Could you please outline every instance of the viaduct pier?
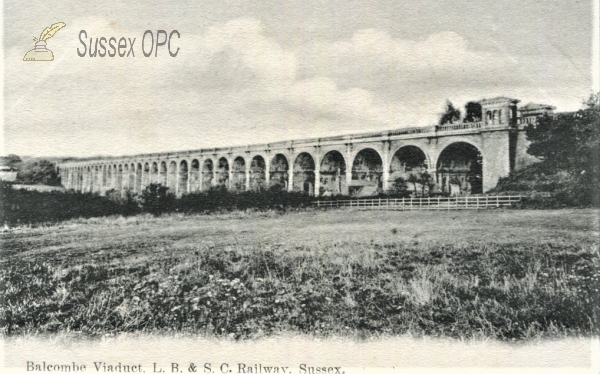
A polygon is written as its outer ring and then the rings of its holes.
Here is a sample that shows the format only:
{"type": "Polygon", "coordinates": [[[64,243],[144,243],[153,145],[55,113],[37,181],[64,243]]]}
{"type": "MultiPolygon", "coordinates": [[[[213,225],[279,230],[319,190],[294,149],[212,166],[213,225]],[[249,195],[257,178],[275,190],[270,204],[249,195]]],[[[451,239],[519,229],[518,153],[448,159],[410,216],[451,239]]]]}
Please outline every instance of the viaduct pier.
{"type": "Polygon", "coordinates": [[[57,165],[63,184],[67,189],[104,194],[110,190],[140,192],[150,183],[161,183],[178,195],[222,186],[234,191],[259,190],[275,186],[288,191],[300,191],[313,195],[358,194],[363,196],[392,189],[399,178],[410,181],[410,175],[425,172],[431,177],[428,187],[455,195],[483,193],[495,187],[499,178],[507,176],[511,170],[520,168],[536,160],[526,153],[527,143],[523,126],[541,114],[551,112],[554,108],[546,105],[530,104],[518,109],[518,100],[502,97],[479,101],[482,117],[438,126],[416,127],[377,132],[285,141],[232,147],[207,148],[195,150],[71,161],[57,165]]]}

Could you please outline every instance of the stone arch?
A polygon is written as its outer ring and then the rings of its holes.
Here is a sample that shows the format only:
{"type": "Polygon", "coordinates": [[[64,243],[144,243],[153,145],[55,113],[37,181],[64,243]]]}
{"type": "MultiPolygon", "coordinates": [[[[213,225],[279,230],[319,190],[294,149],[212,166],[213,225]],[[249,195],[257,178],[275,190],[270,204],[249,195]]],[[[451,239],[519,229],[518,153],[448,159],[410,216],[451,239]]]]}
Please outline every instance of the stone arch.
{"type": "Polygon", "coordinates": [[[201,186],[200,185],[200,163],[198,159],[192,159],[191,163],[190,164],[190,191],[188,192],[192,192],[200,190],[201,186]]]}
{"type": "Polygon", "coordinates": [[[167,187],[168,181],[168,170],[166,161],[161,161],[160,163],[159,178],[158,183],[165,187],[167,187]]]}
{"type": "Polygon", "coordinates": [[[345,159],[342,153],[336,150],[331,150],[322,157],[320,165],[320,195],[328,196],[331,195],[348,194],[348,184],[346,170],[347,168],[345,159]]]}
{"type": "Polygon", "coordinates": [[[81,191],[81,171],[78,169],[80,168],[75,168],[75,188],[77,191],[81,191]]]}
{"type": "Polygon", "coordinates": [[[136,177],[135,172],[136,174],[136,165],[133,163],[130,164],[129,174],[129,178],[128,189],[132,191],[135,191],[135,187],[136,177]]]}
{"type": "Polygon", "coordinates": [[[88,192],[89,171],[88,168],[89,167],[82,167],[81,172],[82,170],[82,192],[88,192]]]}
{"type": "Polygon", "coordinates": [[[293,190],[306,193],[310,195],[314,195],[315,173],[315,162],[313,156],[306,152],[302,152],[295,159],[293,167],[293,190]]]}
{"type": "Polygon", "coordinates": [[[404,145],[397,149],[392,158],[390,165],[390,185],[396,187],[402,178],[407,188],[413,188],[415,196],[420,191],[425,195],[425,187],[430,193],[434,186],[433,179],[427,172],[429,168],[427,155],[423,149],[415,145],[404,145]],[[431,178],[429,181],[425,178],[431,178]],[[420,181],[416,182],[418,178],[420,181]]]}
{"type": "Polygon", "coordinates": [[[92,180],[91,182],[90,191],[95,192],[99,191],[99,167],[100,166],[96,165],[92,167],[92,180]]]}
{"type": "Polygon", "coordinates": [[[209,159],[204,160],[203,164],[202,173],[202,188],[203,190],[207,190],[211,188],[213,182],[214,172],[214,164],[212,160],[213,159],[207,158],[209,159]]]}
{"type": "Polygon", "coordinates": [[[404,174],[412,172],[421,172],[427,170],[429,167],[427,156],[423,150],[419,147],[414,145],[405,145],[397,149],[390,162],[390,180],[394,174],[400,172],[404,174]]]}
{"type": "Polygon", "coordinates": [[[107,165],[102,165],[100,166],[101,170],[101,186],[104,188],[108,187],[107,186],[107,179],[108,181],[107,172],[107,165]]]}
{"type": "Polygon", "coordinates": [[[117,185],[118,183],[117,179],[118,181],[119,173],[118,164],[114,164],[113,167],[113,175],[112,188],[115,190],[120,190],[121,187],[117,185]]]}
{"type": "Polygon", "coordinates": [[[188,193],[188,174],[189,168],[188,161],[186,160],[182,160],[179,162],[178,177],[178,194],[181,195],[188,193]]]}
{"type": "MultiPolygon", "coordinates": [[[[394,161],[394,156],[396,156],[398,152],[407,147],[412,147],[417,148],[421,152],[422,152],[425,157],[425,163],[428,169],[433,168],[434,164],[432,160],[432,156],[430,154],[426,145],[415,142],[408,141],[408,142],[403,141],[403,142],[399,144],[395,147],[391,149],[390,154],[390,172],[392,172],[392,164],[394,161]]],[[[395,167],[399,167],[399,165],[395,165],[395,167]]]]}
{"type": "Polygon", "coordinates": [[[246,190],[246,162],[243,156],[238,156],[233,160],[232,167],[232,182],[231,186],[232,190],[238,191],[242,191],[246,190]]]}
{"type": "Polygon", "coordinates": [[[137,193],[141,193],[142,189],[142,185],[143,181],[142,180],[143,176],[142,171],[143,171],[142,167],[143,167],[141,163],[136,164],[135,175],[135,186],[134,191],[137,193]]]}
{"type": "Polygon", "coordinates": [[[217,185],[227,187],[229,182],[229,163],[226,157],[221,157],[218,161],[217,171],[216,182],[217,185]]]}
{"type": "Polygon", "coordinates": [[[77,171],[78,177],[78,178],[77,185],[78,183],[77,189],[78,191],[83,192],[84,184],[84,172],[83,168],[78,168],[78,173],[77,171]]]}
{"type": "Polygon", "coordinates": [[[491,111],[487,110],[489,111],[486,111],[485,119],[485,123],[488,124],[492,123],[493,116],[491,111]]]}
{"type": "Polygon", "coordinates": [[[354,158],[352,169],[352,180],[349,186],[349,194],[354,195],[367,196],[376,194],[382,190],[383,165],[382,158],[378,152],[371,148],[364,148],[358,152],[354,158]]]}
{"type": "Polygon", "coordinates": [[[150,183],[159,183],[159,165],[157,161],[153,161],[151,164],[150,181],[150,183]]]}
{"type": "Polygon", "coordinates": [[[454,195],[479,194],[483,192],[483,157],[479,148],[472,144],[464,141],[457,141],[446,146],[439,155],[436,166],[436,180],[442,192],[454,195]]]}
{"type": "MultiPolygon", "coordinates": [[[[479,137],[459,136],[455,137],[449,137],[440,139],[436,149],[442,150],[454,143],[466,143],[478,149],[483,155],[484,153],[482,150],[482,145],[478,138],[479,137]]],[[[431,164],[432,168],[438,164],[439,158],[441,152],[438,152],[432,160],[431,164]]]]}
{"type": "Polygon", "coordinates": [[[91,192],[92,172],[93,168],[90,166],[89,166],[85,168],[86,174],[86,192],[91,192]]]}
{"type": "Polygon", "coordinates": [[[275,186],[279,187],[282,191],[287,191],[289,182],[289,163],[287,157],[280,153],[274,156],[270,163],[269,174],[269,188],[275,188],[275,186]]]}
{"type": "Polygon", "coordinates": [[[375,145],[366,143],[367,144],[355,144],[353,147],[353,151],[347,161],[349,165],[350,164],[353,163],[356,158],[358,154],[366,150],[370,153],[374,152],[374,153],[378,155],[381,160],[383,160],[383,155],[381,151],[375,145]]]}
{"type": "Polygon", "coordinates": [[[86,186],[87,192],[92,192],[93,188],[93,166],[87,166],[86,169],[86,178],[87,178],[86,182],[86,186]]]}
{"type": "Polygon", "coordinates": [[[257,155],[252,158],[250,165],[249,171],[250,179],[250,190],[254,191],[258,191],[266,189],[266,163],[264,157],[257,155]]]}
{"type": "Polygon", "coordinates": [[[145,162],[143,166],[142,188],[143,191],[151,182],[150,181],[151,176],[150,173],[150,164],[149,162],[145,162]]]}
{"type": "Polygon", "coordinates": [[[171,160],[168,165],[168,171],[167,186],[171,191],[171,193],[176,193],[177,185],[177,176],[178,166],[176,161],[175,160],[171,160]]]}
{"type": "Polygon", "coordinates": [[[113,165],[107,165],[107,187],[110,188],[114,188],[114,182],[113,178],[114,174],[113,165]]]}
{"type": "Polygon", "coordinates": [[[120,190],[124,189],[124,181],[123,177],[125,166],[124,168],[123,164],[119,164],[118,166],[117,177],[116,189],[119,191],[122,191],[120,190]]]}
{"type": "Polygon", "coordinates": [[[124,164],[123,171],[123,175],[122,179],[123,183],[123,189],[126,190],[130,188],[129,180],[129,176],[130,170],[129,172],[130,167],[129,164],[124,164]]]}

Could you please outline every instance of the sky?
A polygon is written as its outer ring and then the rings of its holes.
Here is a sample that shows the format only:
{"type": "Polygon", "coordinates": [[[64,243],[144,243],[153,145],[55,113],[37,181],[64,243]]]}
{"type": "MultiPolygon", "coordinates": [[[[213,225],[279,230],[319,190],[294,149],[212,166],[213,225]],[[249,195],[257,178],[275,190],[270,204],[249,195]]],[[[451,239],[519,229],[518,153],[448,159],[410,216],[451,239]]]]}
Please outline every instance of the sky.
{"type": "MultiPolygon", "coordinates": [[[[85,0],[53,2],[8,0],[3,3],[3,101],[2,154],[57,157],[64,156],[82,157],[163,152],[238,145],[430,125],[436,123],[447,99],[462,109],[467,101],[502,96],[556,106],[558,111],[578,110],[593,88],[592,72],[593,4],[590,0],[450,1],[336,1],[159,1],[133,2],[85,0]],[[134,57],[81,57],[77,54],[85,49],[79,37],[82,29],[87,32],[86,49],[99,38],[136,38],[133,47],[134,57]],[[54,62],[23,62],[23,57],[32,47],[44,28],[60,21],[67,25],[46,42],[54,57],[54,62]],[[180,48],[176,57],[171,57],[165,45],[146,58],[142,50],[142,38],[148,29],[156,39],[157,30],[178,31],[181,38],[172,37],[172,50],[180,48]]],[[[146,50],[151,46],[147,35],[146,50]]]]}

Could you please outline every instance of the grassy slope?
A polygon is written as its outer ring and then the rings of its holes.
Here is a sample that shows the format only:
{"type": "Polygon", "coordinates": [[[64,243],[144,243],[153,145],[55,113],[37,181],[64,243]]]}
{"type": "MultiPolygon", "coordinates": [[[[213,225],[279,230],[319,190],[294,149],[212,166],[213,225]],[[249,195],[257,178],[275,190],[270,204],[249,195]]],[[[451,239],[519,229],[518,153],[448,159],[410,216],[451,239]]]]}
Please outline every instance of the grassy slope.
{"type": "Polygon", "coordinates": [[[291,330],[318,335],[407,334],[462,337],[531,338],[542,336],[589,335],[598,332],[599,275],[598,250],[598,210],[443,212],[355,212],[339,210],[278,215],[241,213],[218,216],[188,216],[108,218],[73,221],[45,228],[24,228],[2,234],[2,323],[5,335],[69,330],[93,335],[107,332],[172,330],[210,335],[257,336],[291,330]]]}

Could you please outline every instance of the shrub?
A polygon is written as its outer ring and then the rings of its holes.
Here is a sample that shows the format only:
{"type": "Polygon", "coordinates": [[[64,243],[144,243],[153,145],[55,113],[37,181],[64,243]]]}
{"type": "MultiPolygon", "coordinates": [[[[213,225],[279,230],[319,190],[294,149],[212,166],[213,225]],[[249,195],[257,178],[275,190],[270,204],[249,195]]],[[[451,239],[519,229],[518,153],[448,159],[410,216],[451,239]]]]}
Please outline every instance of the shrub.
{"type": "Polygon", "coordinates": [[[263,191],[256,191],[234,192],[229,191],[223,187],[214,187],[207,191],[196,192],[182,196],[177,202],[178,210],[185,213],[208,213],[223,210],[227,211],[252,209],[261,210],[275,210],[284,211],[290,208],[302,208],[310,206],[311,202],[314,199],[305,194],[297,192],[288,192],[284,191],[279,188],[273,188],[263,191]]]}
{"type": "Polygon", "coordinates": [[[169,192],[169,188],[161,185],[161,184],[152,183],[146,187],[142,193],[140,200],[141,209],[145,212],[150,213],[156,216],[173,211],[175,206],[175,195],[169,192]]]}
{"type": "Polygon", "coordinates": [[[33,191],[22,189],[14,189],[9,183],[0,183],[0,223],[8,225],[23,224],[33,224],[43,222],[53,222],[76,218],[83,218],[113,215],[131,215],[139,213],[139,207],[134,195],[127,193],[123,198],[113,193],[105,197],[90,193],[51,191],[47,192],[33,191]]]}
{"type": "Polygon", "coordinates": [[[600,183],[600,94],[596,93],[591,95],[582,109],[575,113],[560,114],[556,116],[550,116],[546,115],[538,118],[537,123],[528,125],[525,129],[528,139],[531,143],[528,149],[528,153],[541,159],[539,163],[511,173],[507,178],[501,178],[494,192],[517,191],[538,191],[551,192],[555,195],[550,201],[550,206],[600,206],[600,193],[597,187],[600,183]]]}

